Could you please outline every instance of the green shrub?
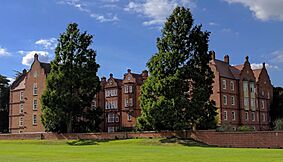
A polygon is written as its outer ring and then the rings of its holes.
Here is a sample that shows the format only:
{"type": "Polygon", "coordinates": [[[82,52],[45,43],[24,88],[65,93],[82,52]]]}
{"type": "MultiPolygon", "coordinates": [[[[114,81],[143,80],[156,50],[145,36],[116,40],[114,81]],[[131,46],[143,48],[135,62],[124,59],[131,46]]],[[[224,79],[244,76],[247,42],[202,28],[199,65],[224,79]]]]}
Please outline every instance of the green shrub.
{"type": "Polygon", "coordinates": [[[256,130],[252,127],[244,125],[245,126],[239,126],[237,129],[237,131],[254,131],[256,130]]]}
{"type": "Polygon", "coordinates": [[[279,118],[277,119],[273,122],[274,126],[274,130],[283,130],[283,118],[279,118]]]}
{"type": "Polygon", "coordinates": [[[232,126],[231,125],[227,123],[223,123],[224,124],[220,124],[222,125],[218,127],[216,129],[217,132],[229,132],[234,131],[232,126]]]}

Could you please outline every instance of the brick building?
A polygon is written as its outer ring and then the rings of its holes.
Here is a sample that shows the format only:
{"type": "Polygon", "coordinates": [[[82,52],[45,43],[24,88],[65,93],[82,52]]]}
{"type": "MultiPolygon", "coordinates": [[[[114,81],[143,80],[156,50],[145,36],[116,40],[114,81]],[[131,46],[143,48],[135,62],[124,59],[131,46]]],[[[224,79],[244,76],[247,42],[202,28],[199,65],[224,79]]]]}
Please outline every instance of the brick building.
{"type": "MultiPolygon", "coordinates": [[[[262,69],[252,69],[247,56],[243,65],[233,66],[229,64],[229,55],[224,56],[224,61],[215,59],[215,53],[211,52],[212,60],[209,64],[215,75],[213,86],[213,94],[210,99],[215,100],[219,115],[219,124],[224,123],[228,123],[232,125],[234,129],[242,125],[247,125],[253,127],[258,130],[265,130],[269,129],[269,111],[270,103],[273,94],[271,82],[264,64],[262,69]]],[[[103,111],[102,122],[100,125],[102,131],[111,132],[122,130],[129,130],[136,126],[136,119],[141,115],[141,111],[139,99],[141,86],[148,76],[148,72],[144,71],[140,74],[132,73],[129,68],[123,79],[114,78],[112,73],[107,80],[104,76],[101,79],[101,90],[95,95],[92,103],[92,107],[100,107],[103,111]]],[[[11,133],[32,132],[45,132],[41,121],[41,105],[40,98],[45,88],[46,77],[50,71],[50,64],[40,62],[36,54],[34,60],[29,71],[24,70],[22,74],[15,81],[11,86],[9,116],[9,129],[11,133]]]]}
{"type": "Polygon", "coordinates": [[[43,132],[44,128],[41,122],[41,104],[40,99],[45,87],[46,77],[50,70],[50,64],[44,63],[39,62],[37,53],[34,57],[34,62],[33,62],[29,71],[24,70],[23,72],[15,81],[11,86],[10,95],[9,119],[9,130],[11,133],[32,132],[43,132]]]}
{"type": "Polygon", "coordinates": [[[238,126],[245,125],[252,127],[257,130],[269,130],[269,112],[270,104],[273,94],[273,90],[271,82],[264,63],[262,69],[252,69],[248,59],[250,58],[246,57],[244,64],[235,66],[229,65],[229,56],[225,55],[223,61],[215,59],[215,54],[212,50],[210,53],[212,57],[210,64],[210,66],[214,73],[215,77],[213,87],[213,94],[211,97],[216,103],[216,107],[218,108],[219,118],[219,123],[228,123],[232,125],[235,130],[238,126]]]}

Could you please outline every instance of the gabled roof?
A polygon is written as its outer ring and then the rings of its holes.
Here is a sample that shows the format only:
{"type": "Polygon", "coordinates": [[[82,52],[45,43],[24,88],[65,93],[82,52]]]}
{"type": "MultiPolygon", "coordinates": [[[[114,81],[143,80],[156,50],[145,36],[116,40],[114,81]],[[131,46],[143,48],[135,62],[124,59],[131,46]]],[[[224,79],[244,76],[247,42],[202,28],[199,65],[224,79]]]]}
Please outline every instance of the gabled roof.
{"type": "Polygon", "coordinates": [[[11,89],[13,89],[17,87],[25,78],[27,73],[26,74],[26,70],[24,70],[22,74],[19,75],[11,85],[11,89]]]}
{"type": "Polygon", "coordinates": [[[236,68],[223,61],[215,59],[216,60],[213,60],[214,63],[218,72],[219,72],[220,76],[233,79],[238,79],[239,77],[239,75],[240,71],[236,68]]]}
{"type": "Polygon", "coordinates": [[[259,80],[260,75],[262,71],[262,69],[257,69],[253,70],[254,75],[256,79],[256,82],[260,81],[259,80]]]}

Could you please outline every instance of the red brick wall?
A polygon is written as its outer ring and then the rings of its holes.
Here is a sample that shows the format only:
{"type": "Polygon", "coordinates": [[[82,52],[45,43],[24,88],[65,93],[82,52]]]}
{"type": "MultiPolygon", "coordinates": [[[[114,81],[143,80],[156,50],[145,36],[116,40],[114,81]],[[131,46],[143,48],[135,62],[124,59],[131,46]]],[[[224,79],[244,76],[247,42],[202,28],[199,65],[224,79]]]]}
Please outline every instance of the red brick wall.
{"type": "Polygon", "coordinates": [[[239,147],[262,148],[283,148],[283,131],[272,131],[250,132],[218,132],[206,130],[207,131],[198,131],[194,133],[189,132],[145,132],[126,132],[104,133],[68,133],[64,134],[50,133],[33,133],[11,134],[0,134],[0,140],[4,140],[23,139],[27,140],[36,139],[54,140],[63,139],[71,140],[80,139],[116,139],[139,138],[164,138],[173,136],[183,138],[190,137],[198,141],[211,145],[222,147],[239,147]]]}

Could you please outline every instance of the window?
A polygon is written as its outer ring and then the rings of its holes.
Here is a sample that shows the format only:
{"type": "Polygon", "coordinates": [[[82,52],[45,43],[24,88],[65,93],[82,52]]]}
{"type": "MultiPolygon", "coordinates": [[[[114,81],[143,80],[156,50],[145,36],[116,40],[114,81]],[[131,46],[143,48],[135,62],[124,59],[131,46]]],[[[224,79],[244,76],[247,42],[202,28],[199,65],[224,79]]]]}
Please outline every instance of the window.
{"type": "Polygon", "coordinates": [[[19,126],[23,126],[23,117],[20,117],[19,120],[19,126]]]}
{"type": "Polygon", "coordinates": [[[115,116],[115,122],[119,122],[119,117],[117,113],[115,116]]]}
{"type": "Polygon", "coordinates": [[[261,109],[264,109],[265,108],[265,104],[264,100],[261,100],[261,109]]]}
{"type": "Polygon", "coordinates": [[[228,120],[227,111],[225,111],[224,110],[223,115],[224,120],[228,120]]]}
{"type": "Polygon", "coordinates": [[[127,99],[125,99],[125,107],[128,107],[129,105],[129,100],[127,99]]]}
{"type": "Polygon", "coordinates": [[[249,93],[248,90],[249,92],[248,87],[248,81],[243,81],[244,97],[249,97],[249,93]]]}
{"type": "Polygon", "coordinates": [[[109,90],[106,90],[105,92],[105,96],[108,97],[110,96],[109,90]]]}
{"type": "Polygon", "coordinates": [[[248,121],[249,120],[249,116],[248,112],[245,112],[245,120],[248,121]]]}
{"type": "Polygon", "coordinates": [[[267,94],[268,99],[270,99],[270,93],[268,91],[267,94]]]}
{"type": "Polygon", "coordinates": [[[265,116],[265,114],[262,114],[262,121],[265,122],[266,121],[265,116]]]}
{"type": "Polygon", "coordinates": [[[129,82],[131,80],[131,76],[128,76],[127,79],[129,82]]]}
{"type": "Polygon", "coordinates": [[[132,119],[132,117],[129,113],[127,117],[128,121],[131,121],[132,119]]]}
{"type": "Polygon", "coordinates": [[[233,96],[231,96],[231,105],[235,105],[235,97],[233,96]]]}
{"type": "Polygon", "coordinates": [[[96,108],[96,100],[93,100],[91,104],[91,108],[94,109],[96,108]]]}
{"type": "Polygon", "coordinates": [[[129,86],[129,93],[132,93],[133,91],[133,86],[129,86]]]}
{"type": "Polygon", "coordinates": [[[255,121],[255,114],[256,113],[252,112],[252,121],[255,121]]]}
{"type": "Polygon", "coordinates": [[[38,75],[36,70],[33,74],[34,78],[37,78],[38,75]]]}
{"type": "Polygon", "coordinates": [[[255,100],[254,98],[253,98],[251,98],[251,110],[254,111],[255,111],[255,106],[256,108],[255,103],[256,105],[255,100]]]}
{"type": "Polygon", "coordinates": [[[124,92],[127,93],[129,92],[129,88],[128,85],[125,85],[124,88],[124,92]]]}
{"type": "Polygon", "coordinates": [[[37,99],[34,99],[33,102],[33,110],[37,110],[37,99]]]}
{"type": "Polygon", "coordinates": [[[130,98],[129,101],[129,105],[132,106],[133,106],[133,98],[130,98]]]}
{"type": "Polygon", "coordinates": [[[23,98],[24,92],[22,90],[20,93],[20,101],[23,101],[24,97],[23,98]]]}
{"type": "Polygon", "coordinates": [[[108,127],[108,133],[115,132],[115,127],[108,127]]]}
{"type": "Polygon", "coordinates": [[[227,105],[227,96],[225,95],[223,95],[223,101],[224,105],[227,105]]]}
{"type": "Polygon", "coordinates": [[[21,114],[24,113],[24,108],[22,103],[21,102],[19,111],[21,114]]]}
{"type": "Polygon", "coordinates": [[[109,112],[108,116],[107,120],[108,118],[108,123],[113,123],[115,118],[115,114],[111,113],[110,114],[109,112]]]}
{"type": "Polygon", "coordinates": [[[244,106],[245,110],[249,110],[249,98],[244,98],[244,106]]]}
{"type": "Polygon", "coordinates": [[[236,114],[233,110],[232,112],[232,120],[235,121],[236,119],[236,114]]]}
{"type": "Polygon", "coordinates": [[[222,82],[223,89],[226,89],[226,80],[223,79],[222,82]]]}
{"type": "Polygon", "coordinates": [[[231,91],[234,91],[235,87],[234,86],[234,81],[230,81],[230,87],[231,91]]]}
{"type": "Polygon", "coordinates": [[[263,93],[261,93],[263,97],[265,93],[264,94],[264,90],[260,91],[263,93]]]}
{"type": "Polygon", "coordinates": [[[37,93],[37,83],[34,83],[33,86],[33,95],[37,95],[38,91],[37,93]]]}
{"type": "Polygon", "coordinates": [[[33,120],[31,121],[33,121],[33,125],[36,125],[37,123],[37,115],[34,114],[33,116],[33,120]]]}

